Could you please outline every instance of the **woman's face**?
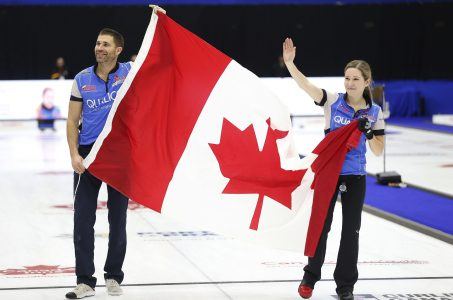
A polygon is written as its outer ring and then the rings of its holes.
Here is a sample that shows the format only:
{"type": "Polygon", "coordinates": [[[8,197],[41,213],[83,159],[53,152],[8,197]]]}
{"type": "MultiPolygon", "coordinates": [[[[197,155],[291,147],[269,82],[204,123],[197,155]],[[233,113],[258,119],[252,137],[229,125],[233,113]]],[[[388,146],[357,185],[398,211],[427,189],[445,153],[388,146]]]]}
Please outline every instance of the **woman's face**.
{"type": "Polygon", "coordinates": [[[362,96],[365,88],[369,85],[370,81],[371,80],[365,80],[360,70],[356,68],[348,68],[345,72],[344,80],[344,84],[347,94],[353,96],[351,97],[357,98],[362,96]]]}
{"type": "Polygon", "coordinates": [[[53,90],[51,89],[47,89],[43,95],[42,97],[43,101],[42,101],[45,106],[49,108],[53,106],[53,103],[55,98],[55,94],[53,90]]]}

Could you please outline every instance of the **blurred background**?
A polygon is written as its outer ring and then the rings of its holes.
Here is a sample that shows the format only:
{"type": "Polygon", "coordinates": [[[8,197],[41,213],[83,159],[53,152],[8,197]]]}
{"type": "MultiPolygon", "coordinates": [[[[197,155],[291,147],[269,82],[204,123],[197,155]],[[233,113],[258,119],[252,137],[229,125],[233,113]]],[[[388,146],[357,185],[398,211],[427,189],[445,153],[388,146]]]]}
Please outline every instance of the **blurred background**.
{"type": "MultiPolygon", "coordinates": [[[[282,43],[285,37],[292,37],[297,47],[296,63],[306,75],[311,77],[342,76],[345,64],[352,59],[363,59],[369,62],[376,82],[385,86],[393,117],[424,116],[430,117],[434,114],[453,114],[453,42],[453,1],[347,0],[220,0],[170,0],[155,2],[167,10],[169,16],[186,28],[195,33],[261,77],[284,77],[288,75],[280,57],[282,43]]],[[[46,79],[71,78],[81,70],[94,63],[93,49],[97,34],[104,26],[113,28],[125,35],[126,45],[120,60],[127,61],[138,52],[150,15],[147,1],[137,0],[0,0],[0,20],[1,36],[0,59],[0,80],[46,79]]]]}
{"type": "MultiPolygon", "coordinates": [[[[173,19],[230,56],[259,76],[270,77],[278,73],[273,67],[281,53],[281,44],[287,35],[293,38],[298,49],[297,62],[309,76],[341,76],[345,63],[353,58],[360,58],[370,62],[377,80],[413,79],[417,80],[438,79],[453,79],[453,43],[449,40],[453,34],[453,1],[371,0],[198,0],[162,0],[155,3],[164,7],[173,19]]],[[[138,50],[150,17],[149,1],[137,0],[0,0],[0,26],[2,33],[0,60],[0,79],[48,79],[57,57],[65,57],[67,66],[73,73],[93,63],[92,49],[99,30],[104,27],[113,27],[126,37],[126,46],[122,57],[124,61],[138,50]]]]}
{"type": "MultiPolygon", "coordinates": [[[[308,154],[323,137],[323,110],[314,104],[289,76],[281,57],[283,39],[291,36],[297,48],[296,64],[315,84],[332,92],[343,92],[343,68],[352,59],[365,59],[371,66],[375,83],[374,100],[383,107],[387,119],[385,155],[378,158],[367,152],[367,188],[361,233],[360,276],[357,292],[365,299],[423,299],[429,293],[431,299],[453,299],[453,184],[453,1],[417,0],[161,0],[153,3],[166,9],[167,15],[262,78],[262,82],[286,103],[291,113],[298,151],[302,155],[308,154]],[[378,177],[390,170],[393,182],[376,183],[378,177]]],[[[95,63],[94,48],[98,32],[107,26],[124,34],[126,44],[119,61],[135,60],[151,16],[150,1],[139,0],[0,0],[0,178],[0,190],[5,209],[0,211],[0,258],[0,298],[16,300],[29,295],[35,299],[55,299],[74,284],[73,249],[72,241],[73,199],[71,188],[73,177],[65,131],[72,80],[77,73],[95,63]]],[[[170,223],[151,210],[131,204],[128,216],[128,258],[126,262],[128,299],[177,299],[260,299],[295,299],[305,259],[301,254],[251,248],[214,234],[210,236],[183,225],[170,223]]],[[[99,197],[96,247],[98,278],[107,245],[108,230],[105,187],[99,197]]],[[[334,299],[334,282],[332,278],[338,247],[329,246],[323,280],[318,285],[318,299],[334,299]]],[[[329,244],[338,244],[342,209],[337,208],[329,244]]],[[[108,299],[101,288],[98,299],[108,299]]]]}

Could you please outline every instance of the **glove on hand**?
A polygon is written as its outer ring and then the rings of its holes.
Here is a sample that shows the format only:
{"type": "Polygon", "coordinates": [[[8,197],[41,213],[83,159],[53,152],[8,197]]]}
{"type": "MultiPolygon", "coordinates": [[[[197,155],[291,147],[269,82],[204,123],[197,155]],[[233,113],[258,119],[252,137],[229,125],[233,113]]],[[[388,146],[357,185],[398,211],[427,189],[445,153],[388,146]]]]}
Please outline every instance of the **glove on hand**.
{"type": "Polygon", "coordinates": [[[374,134],[373,135],[373,131],[371,128],[371,121],[369,121],[369,119],[365,117],[358,119],[358,129],[365,134],[366,138],[369,140],[373,138],[374,134]]]}

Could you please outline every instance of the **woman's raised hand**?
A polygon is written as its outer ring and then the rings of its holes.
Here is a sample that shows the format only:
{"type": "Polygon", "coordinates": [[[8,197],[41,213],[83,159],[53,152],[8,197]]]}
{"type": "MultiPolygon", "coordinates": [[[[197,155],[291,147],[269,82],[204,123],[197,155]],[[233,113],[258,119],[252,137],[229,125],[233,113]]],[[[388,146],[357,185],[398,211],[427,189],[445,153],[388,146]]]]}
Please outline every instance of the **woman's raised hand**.
{"type": "Polygon", "coordinates": [[[296,52],[296,47],[295,47],[291,38],[286,38],[283,44],[283,58],[285,63],[292,62],[294,60],[296,52]]]}

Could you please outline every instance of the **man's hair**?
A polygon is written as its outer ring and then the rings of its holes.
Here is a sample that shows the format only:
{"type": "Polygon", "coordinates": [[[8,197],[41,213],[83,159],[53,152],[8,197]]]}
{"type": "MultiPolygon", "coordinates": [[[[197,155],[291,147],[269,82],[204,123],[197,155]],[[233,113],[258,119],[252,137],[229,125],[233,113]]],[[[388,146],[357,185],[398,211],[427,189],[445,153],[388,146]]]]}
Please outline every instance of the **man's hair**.
{"type": "Polygon", "coordinates": [[[99,33],[99,35],[108,35],[113,37],[114,42],[117,47],[121,47],[124,48],[124,37],[118,32],[112,29],[108,28],[103,28],[99,33]]]}

